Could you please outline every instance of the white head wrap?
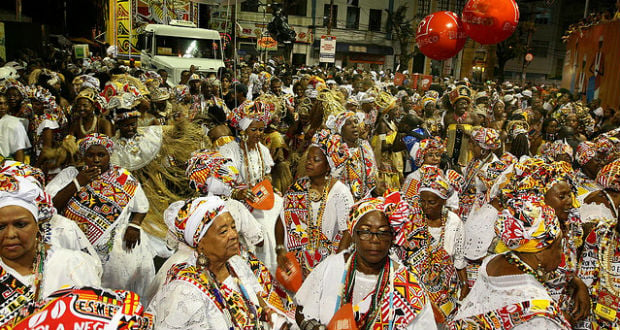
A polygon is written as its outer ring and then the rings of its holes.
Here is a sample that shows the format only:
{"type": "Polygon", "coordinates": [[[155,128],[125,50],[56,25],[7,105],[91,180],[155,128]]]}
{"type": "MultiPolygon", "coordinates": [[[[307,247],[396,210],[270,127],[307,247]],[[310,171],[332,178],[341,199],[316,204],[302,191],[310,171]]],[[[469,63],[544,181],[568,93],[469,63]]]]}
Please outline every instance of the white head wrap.
{"type": "Polygon", "coordinates": [[[20,177],[5,175],[0,176],[0,180],[6,180],[7,184],[11,185],[12,188],[0,190],[0,208],[8,206],[18,206],[23,208],[30,212],[36,221],[38,221],[39,213],[37,199],[44,194],[40,187],[29,180],[20,177]]]}

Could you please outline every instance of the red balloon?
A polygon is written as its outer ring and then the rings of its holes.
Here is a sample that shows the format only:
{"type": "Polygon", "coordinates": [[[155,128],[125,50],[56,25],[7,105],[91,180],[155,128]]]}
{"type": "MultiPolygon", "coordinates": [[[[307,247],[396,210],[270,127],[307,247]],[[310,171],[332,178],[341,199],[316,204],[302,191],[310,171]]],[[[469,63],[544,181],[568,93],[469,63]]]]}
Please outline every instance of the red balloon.
{"type": "Polygon", "coordinates": [[[441,11],[430,14],[423,19],[418,26],[416,36],[416,41],[421,52],[428,57],[437,60],[446,60],[456,55],[464,46],[468,36],[464,33],[460,19],[455,13],[448,11],[441,11]]]}
{"type": "Polygon", "coordinates": [[[510,37],[515,31],[519,21],[519,9],[515,0],[469,0],[464,7],[462,14],[462,25],[467,35],[477,42],[483,44],[496,44],[510,37]]]}

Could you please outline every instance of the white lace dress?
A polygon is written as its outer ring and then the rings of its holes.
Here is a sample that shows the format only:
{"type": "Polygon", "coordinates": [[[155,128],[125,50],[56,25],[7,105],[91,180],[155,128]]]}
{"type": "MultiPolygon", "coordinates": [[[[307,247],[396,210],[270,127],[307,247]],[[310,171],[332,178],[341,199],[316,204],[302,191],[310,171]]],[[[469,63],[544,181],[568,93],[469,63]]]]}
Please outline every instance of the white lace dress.
{"type": "Polygon", "coordinates": [[[18,118],[7,114],[6,114],[0,118],[0,155],[6,158],[13,156],[16,151],[30,148],[31,144],[23,124],[18,118]]]}
{"type": "MultiPolygon", "coordinates": [[[[552,301],[544,286],[540,283],[532,276],[528,274],[497,276],[489,276],[486,271],[487,265],[496,255],[491,255],[484,259],[480,267],[477,281],[466,298],[463,301],[455,319],[458,320],[496,310],[509,305],[531,300],[545,300],[552,301]]],[[[537,329],[545,329],[549,330],[558,329],[564,329],[553,322],[545,318],[536,317],[513,328],[514,330],[537,329]]]]}
{"type": "MultiPolygon", "coordinates": [[[[464,258],[464,251],[463,247],[464,243],[464,228],[463,223],[455,213],[448,211],[448,214],[445,226],[444,241],[444,249],[452,258],[456,269],[463,269],[467,264],[464,258]]],[[[438,243],[441,235],[442,227],[429,227],[429,231],[436,245],[438,243]]]]}
{"type": "MultiPolygon", "coordinates": [[[[44,269],[40,295],[41,298],[47,297],[52,293],[62,288],[70,286],[81,287],[85,286],[100,287],[101,283],[102,269],[100,264],[96,258],[85,253],[53,246],[47,252],[43,268],[44,269]]],[[[34,281],[34,274],[25,276],[8,266],[0,258],[0,266],[19,281],[33,289],[34,281]]]]}
{"type": "MultiPolygon", "coordinates": [[[[229,329],[226,317],[218,308],[213,301],[209,299],[198,286],[182,280],[177,279],[165,284],[155,296],[148,307],[148,311],[155,314],[154,329],[199,329],[218,330],[229,329]]],[[[260,284],[245,260],[239,256],[234,256],[229,259],[228,263],[235,271],[246,290],[253,304],[258,306],[257,294],[263,290],[260,284]]],[[[238,292],[241,292],[233,277],[229,276],[222,284],[238,292]]],[[[186,261],[191,264],[195,264],[195,258],[193,252],[186,261]]],[[[276,323],[280,325],[284,322],[285,318],[279,315],[276,323]]]]}

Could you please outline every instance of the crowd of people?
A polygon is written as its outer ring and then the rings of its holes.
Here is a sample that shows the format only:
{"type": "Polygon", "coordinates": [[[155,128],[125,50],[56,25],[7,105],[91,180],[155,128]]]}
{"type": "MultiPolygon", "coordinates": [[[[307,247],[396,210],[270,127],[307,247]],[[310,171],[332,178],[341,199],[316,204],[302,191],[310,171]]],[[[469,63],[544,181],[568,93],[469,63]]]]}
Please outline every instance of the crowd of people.
{"type": "Polygon", "coordinates": [[[90,58],[57,66],[37,60],[7,62],[0,71],[0,327],[24,329],[51,322],[96,322],[128,329],[610,329],[620,327],[620,254],[618,212],[620,205],[620,113],[596,100],[588,104],[566,90],[547,85],[482,82],[435,77],[427,90],[395,85],[391,73],[349,68],[293,67],[275,63],[242,63],[215,73],[200,72],[195,66],[182,73],[180,82],[171,82],[165,70],[151,71],[106,58],[90,58]]]}

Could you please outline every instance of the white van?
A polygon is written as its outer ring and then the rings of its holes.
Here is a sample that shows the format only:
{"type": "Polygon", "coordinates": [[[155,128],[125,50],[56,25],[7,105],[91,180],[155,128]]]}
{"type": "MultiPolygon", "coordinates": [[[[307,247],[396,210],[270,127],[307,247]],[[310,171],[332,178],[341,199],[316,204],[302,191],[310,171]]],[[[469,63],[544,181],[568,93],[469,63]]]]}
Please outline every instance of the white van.
{"type": "Polygon", "coordinates": [[[197,28],[191,22],[183,23],[172,21],[170,25],[150,24],[146,25],[140,35],[141,52],[140,61],[144,70],[156,70],[163,69],[167,71],[169,76],[168,81],[175,85],[179,83],[182,71],[189,70],[191,65],[198,67],[198,71],[202,74],[209,72],[217,72],[219,68],[224,67],[222,46],[219,31],[197,28]],[[172,25],[174,23],[183,25],[172,25]]]}

